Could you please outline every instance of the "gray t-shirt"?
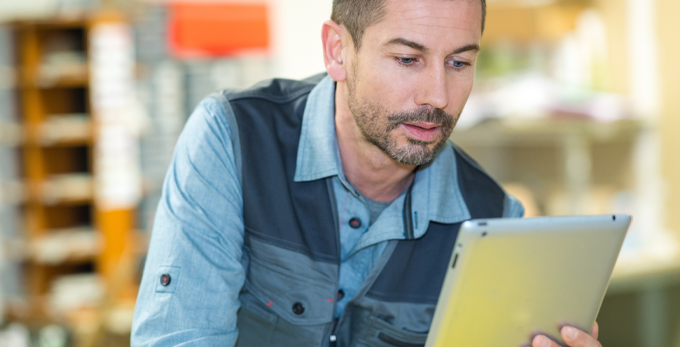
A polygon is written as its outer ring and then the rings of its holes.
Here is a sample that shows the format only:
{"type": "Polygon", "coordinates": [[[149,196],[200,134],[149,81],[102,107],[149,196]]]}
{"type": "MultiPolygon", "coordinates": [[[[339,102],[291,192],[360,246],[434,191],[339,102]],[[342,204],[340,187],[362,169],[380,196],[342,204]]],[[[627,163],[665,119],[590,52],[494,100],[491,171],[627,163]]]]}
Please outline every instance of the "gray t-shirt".
{"type": "Polygon", "coordinates": [[[370,217],[369,226],[370,226],[377,220],[380,215],[393,201],[386,202],[382,202],[376,201],[366,197],[365,195],[358,190],[359,194],[366,204],[368,208],[370,213],[370,217]]]}

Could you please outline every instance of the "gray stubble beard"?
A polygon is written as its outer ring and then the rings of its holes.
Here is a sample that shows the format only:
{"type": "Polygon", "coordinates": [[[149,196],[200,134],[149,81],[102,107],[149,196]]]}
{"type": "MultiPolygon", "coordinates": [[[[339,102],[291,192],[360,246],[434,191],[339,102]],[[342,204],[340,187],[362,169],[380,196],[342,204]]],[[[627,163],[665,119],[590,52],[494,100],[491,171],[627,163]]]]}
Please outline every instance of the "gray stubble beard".
{"type": "Polygon", "coordinates": [[[444,146],[454,127],[460,115],[454,117],[441,109],[431,108],[420,108],[413,111],[404,111],[391,114],[386,108],[371,102],[361,102],[356,95],[355,84],[357,76],[356,68],[352,68],[352,78],[348,80],[348,105],[354,120],[365,140],[379,148],[391,158],[399,163],[416,166],[426,164],[433,161],[440,149],[444,146]],[[437,139],[433,148],[428,150],[427,146],[432,143],[408,138],[409,144],[404,147],[399,148],[396,141],[390,136],[390,132],[398,128],[401,123],[428,122],[440,124],[441,138],[437,139]],[[387,127],[379,121],[383,118],[387,120],[387,127]]]}

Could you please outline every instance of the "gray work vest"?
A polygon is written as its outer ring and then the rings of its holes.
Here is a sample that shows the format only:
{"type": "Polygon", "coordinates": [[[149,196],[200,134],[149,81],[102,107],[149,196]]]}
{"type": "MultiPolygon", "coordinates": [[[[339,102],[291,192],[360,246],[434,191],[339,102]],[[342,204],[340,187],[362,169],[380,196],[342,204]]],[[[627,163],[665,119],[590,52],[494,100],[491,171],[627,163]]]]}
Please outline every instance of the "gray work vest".
{"type": "MultiPolygon", "coordinates": [[[[410,190],[404,202],[404,225],[407,239],[390,242],[356,297],[349,302],[339,320],[334,319],[337,298],[340,260],[339,225],[331,178],[295,183],[296,160],[304,110],[309,93],[324,75],[318,75],[303,81],[275,80],[264,82],[244,91],[222,91],[212,95],[226,108],[231,108],[233,112],[226,112],[234,143],[235,158],[242,184],[245,237],[243,265],[246,269],[246,281],[239,297],[241,305],[238,315],[239,336],[237,346],[257,347],[270,346],[361,346],[412,347],[424,345],[460,224],[443,224],[431,222],[424,236],[415,240],[413,236],[410,190]]],[[[472,218],[490,218],[503,216],[507,197],[501,188],[464,153],[454,145],[459,186],[472,218]]]]}

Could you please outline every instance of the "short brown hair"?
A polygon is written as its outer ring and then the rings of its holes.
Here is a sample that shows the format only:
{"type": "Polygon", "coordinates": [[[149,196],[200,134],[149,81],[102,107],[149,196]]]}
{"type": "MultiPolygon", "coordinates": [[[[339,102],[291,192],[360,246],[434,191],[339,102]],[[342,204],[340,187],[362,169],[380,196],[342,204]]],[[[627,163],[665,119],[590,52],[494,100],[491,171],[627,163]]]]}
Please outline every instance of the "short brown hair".
{"type": "MultiPolygon", "coordinates": [[[[366,28],[373,24],[382,20],[385,15],[385,4],[386,0],[333,0],[331,19],[339,25],[344,25],[350,34],[354,43],[357,52],[361,46],[362,37],[366,28]]],[[[481,4],[482,14],[481,29],[483,34],[485,25],[486,11],[486,0],[480,0],[481,4]]]]}

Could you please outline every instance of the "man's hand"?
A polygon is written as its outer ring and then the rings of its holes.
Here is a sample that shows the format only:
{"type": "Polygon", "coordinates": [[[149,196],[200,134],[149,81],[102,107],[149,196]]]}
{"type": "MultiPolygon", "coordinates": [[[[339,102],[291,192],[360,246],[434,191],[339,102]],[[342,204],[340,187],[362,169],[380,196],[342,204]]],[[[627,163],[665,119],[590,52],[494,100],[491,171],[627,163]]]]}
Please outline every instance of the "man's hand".
{"type": "MultiPolygon", "coordinates": [[[[582,331],[575,328],[566,326],[561,329],[561,337],[566,344],[571,347],[602,347],[602,345],[597,341],[599,330],[600,329],[596,321],[593,326],[592,333],[589,335],[582,331]]],[[[532,342],[532,347],[560,347],[559,345],[544,335],[537,335],[532,342]]]]}

